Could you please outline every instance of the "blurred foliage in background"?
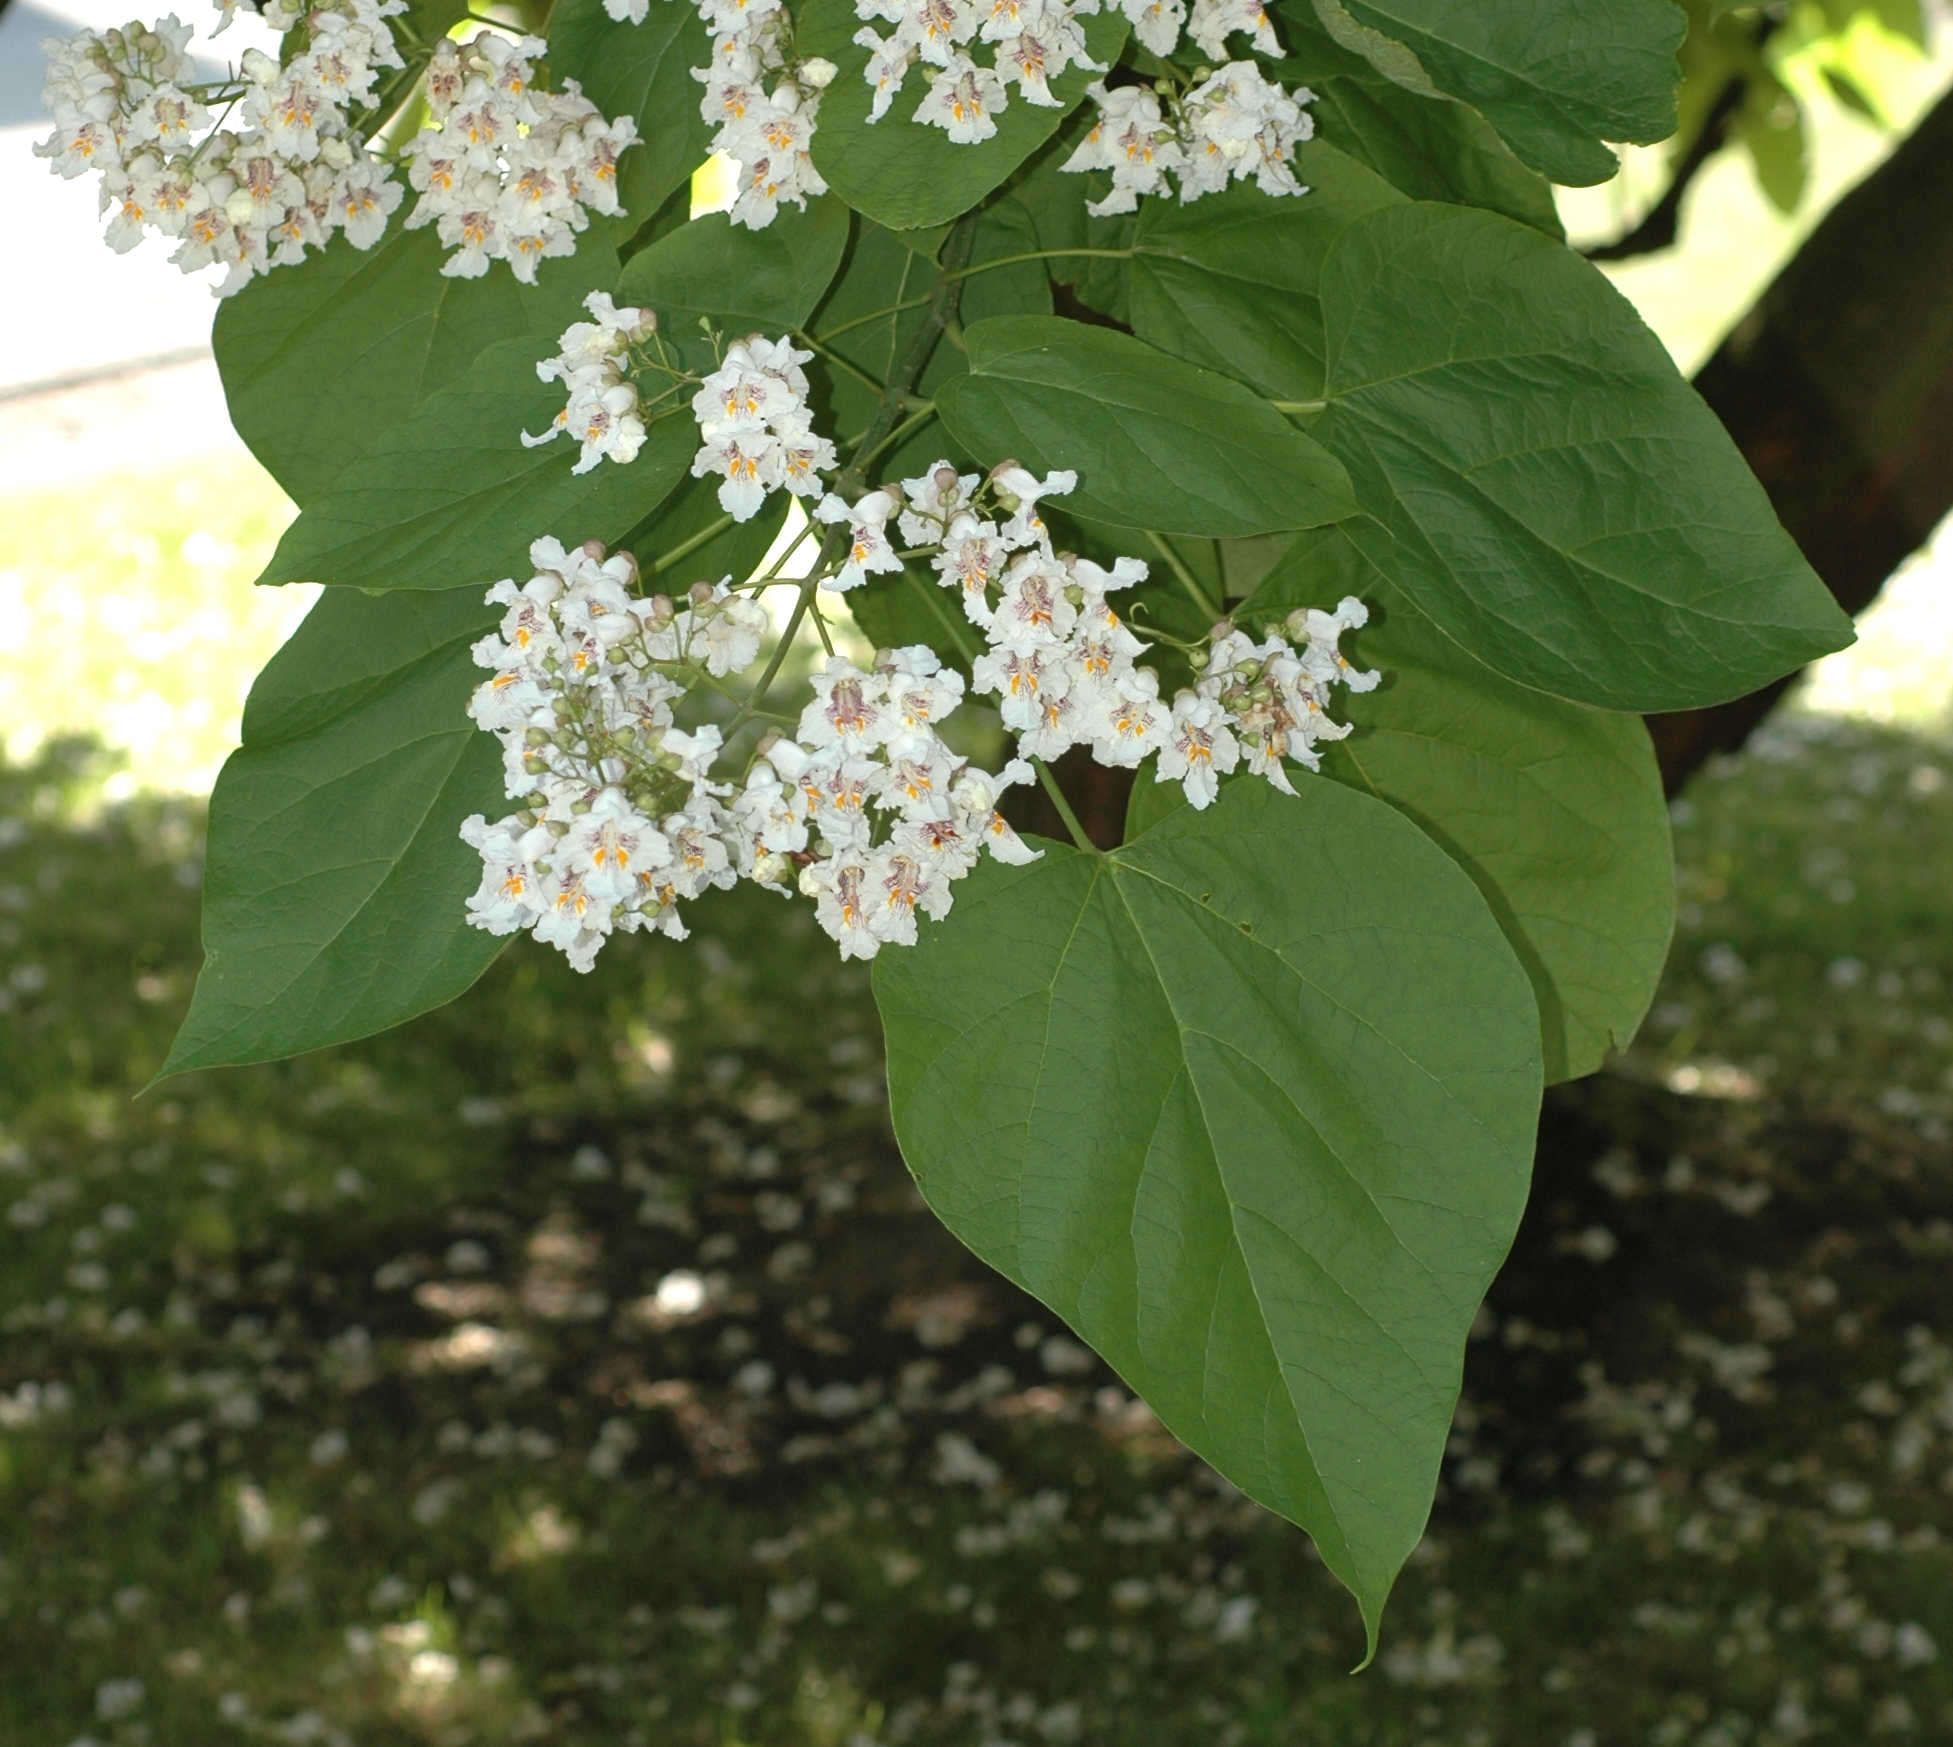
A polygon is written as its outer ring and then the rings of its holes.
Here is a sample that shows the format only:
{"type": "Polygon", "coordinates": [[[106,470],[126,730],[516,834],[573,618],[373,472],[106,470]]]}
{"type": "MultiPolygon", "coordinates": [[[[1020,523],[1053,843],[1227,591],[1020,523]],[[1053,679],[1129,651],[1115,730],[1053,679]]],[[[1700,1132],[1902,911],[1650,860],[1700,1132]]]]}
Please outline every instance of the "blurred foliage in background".
{"type": "Polygon", "coordinates": [[[1691,25],[1681,56],[1684,75],[1678,132],[1665,148],[1672,163],[1683,163],[1705,138],[1738,143],[1751,159],[1761,191],[1781,212],[1793,211],[1807,189],[1810,147],[1806,110],[1820,92],[1887,131],[1901,125],[1897,88],[1928,47],[1927,22],[1919,0],[1798,0],[1795,4],[1730,5],[1724,0],[1686,0],[1691,25]]]}

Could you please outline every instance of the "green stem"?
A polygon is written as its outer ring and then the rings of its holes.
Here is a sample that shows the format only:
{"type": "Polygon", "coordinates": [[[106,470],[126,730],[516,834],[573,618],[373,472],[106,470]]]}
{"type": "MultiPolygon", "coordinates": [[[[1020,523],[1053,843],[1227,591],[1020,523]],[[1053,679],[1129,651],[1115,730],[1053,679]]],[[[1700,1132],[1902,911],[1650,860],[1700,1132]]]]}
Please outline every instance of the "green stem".
{"type": "Polygon", "coordinates": [[[795,329],[792,336],[803,342],[832,364],[855,378],[872,391],[879,393],[883,384],[844,356],[830,348],[819,338],[806,331],[795,329]]]}
{"type": "Polygon", "coordinates": [[[801,623],[811,602],[813,591],[811,582],[803,585],[776,647],[751,696],[727,731],[727,738],[749,719],[758,713],[797,635],[801,623]]]}
{"type": "Polygon", "coordinates": [[[1070,248],[1031,251],[992,259],[944,273],[941,277],[946,280],[958,280],[999,268],[1035,261],[1073,257],[1130,259],[1138,252],[1134,249],[1070,248]]]}
{"type": "Polygon", "coordinates": [[[884,452],[891,449],[937,414],[933,401],[923,401],[913,414],[885,436],[874,449],[857,455],[851,465],[850,471],[861,469],[865,477],[865,468],[884,452]]]}
{"type": "Polygon", "coordinates": [[[836,654],[826,619],[820,608],[812,590],[809,590],[810,614],[825,653],[830,657],[836,654]]]}
{"type": "Polygon", "coordinates": [[[1219,608],[1214,604],[1175,550],[1158,533],[1149,533],[1148,537],[1191,597],[1213,623],[1223,616],[1219,608]]]}
{"type": "Polygon", "coordinates": [[[822,338],[830,341],[856,329],[892,315],[896,315],[927,305],[931,298],[925,297],[900,302],[853,319],[825,331],[822,338]]]}
{"type": "Polygon", "coordinates": [[[709,524],[696,534],[660,556],[649,565],[641,567],[641,574],[655,576],[682,561],[734,525],[734,516],[726,514],[709,524]]]}
{"type": "Polygon", "coordinates": [[[942,626],[950,642],[966,660],[973,659],[977,651],[968,625],[952,614],[944,599],[944,591],[927,583],[917,572],[905,568],[904,575],[906,581],[922,596],[925,603],[942,626]]]}
{"type": "Polygon", "coordinates": [[[1095,856],[1103,854],[1086,833],[1052,772],[1043,759],[1034,757],[1031,761],[1048,795],[1063,821],[1077,848],[1095,856]]]}

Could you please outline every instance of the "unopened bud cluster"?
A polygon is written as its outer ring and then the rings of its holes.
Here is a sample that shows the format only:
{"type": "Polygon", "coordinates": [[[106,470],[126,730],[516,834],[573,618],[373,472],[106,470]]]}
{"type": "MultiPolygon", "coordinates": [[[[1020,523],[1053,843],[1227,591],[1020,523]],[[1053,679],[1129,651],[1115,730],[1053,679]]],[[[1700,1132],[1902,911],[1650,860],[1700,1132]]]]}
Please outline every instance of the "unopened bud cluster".
{"type": "Polygon", "coordinates": [[[237,74],[213,87],[186,81],[192,31],[175,17],[42,42],[50,63],[42,99],[57,121],[53,135],[33,148],[67,179],[98,170],[110,247],[125,253],[150,229],[180,241],[170,260],[188,273],[216,264],[229,270],[217,293],[228,296],[269,267],[295,264],[339,231],[361,250],[376,244],[404,194],[386,165],[369,156],[348,115],[371,98],[380,70],[403,66],[385,18],[407,10],[400,0],[328,0],[302,14],[279,15],[273,22],[303,28],[302,45],[284,66],[259,50],[246,51],[237,74]],[[211,103],[219,103],[238,126],[215,126],[211,103]]]}
{"type": "Polygon", "coordinates": [[[531,60],[548,52],[544,40],[482,32],[465,45],[443,38],[425,70],[424,93],[431,121],[405,146],[411,184],[422,196],[407,222],[409,229],[434,223],[442,243],[453,250],[441,271],[452,277],[480,277],[495,259],[506,259],[517,280],[533,282],[539,260],[572,254],[590,212],[618,215],[617,159],[637,141],[636,122],[627,115],[608,122],[572,80],[557,94],[538,88],[531,60]]]}

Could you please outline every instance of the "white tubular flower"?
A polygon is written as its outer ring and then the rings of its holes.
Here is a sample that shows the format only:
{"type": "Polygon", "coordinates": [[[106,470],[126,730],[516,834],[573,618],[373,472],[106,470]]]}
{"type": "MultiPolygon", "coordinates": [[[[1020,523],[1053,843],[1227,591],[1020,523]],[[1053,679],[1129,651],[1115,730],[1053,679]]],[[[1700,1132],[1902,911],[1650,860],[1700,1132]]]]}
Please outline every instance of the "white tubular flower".
{"type": "Polygon", "coordinates": [[[349,112],[370,97],[381,70],[403,65],[385,19],[406,9],[403,0],[323,0],[303,15],[276,7],[282,29],[301,32],[287,67],[257,50],[246,51],[222,109],[242,129],[214,125],[210,107],[179,82],[189,69],[189,30],[172,17],[151,28],[140,24],[48,43],[50,66],[43,96],[57,123],[53,136],[34,147],[64,177],[95,168],[104,174],[102,209],[113,212],[105,238],[123,253],[149,228],[181,240],[171,260],[187,272],[219,264],[230,270],[217,292],[226,296],[269,267],[296,263],[341,230],[358,249],[375,246],[403,195],[388,166],[371,157],[350,130],[349,112]]]}
{"type": "MultiPolygon", "coordinates": [[[[1061,100],[1051,94],[1048,83],[1075,65],[1103,73],[1106,66],[1091,59],[1072,7],[1063,0],[994,0],[981,32],[984,39],[996,43],[995,69],[1002,80],[1017,83],[1028,101],[1042,107],[1062,107],[1061,100]]],[[[1096,10],[1096,3],[1080,10],[1096,10]]]]}
{"type": "Polygon", "coordinates": [[[1187,33],[1208,58],[1217,62],[1228,60],[1225,38],[1234,33],[1250,34],[1255,52],[1278,58],[1283,50],[1260,0],[1195,0],[1187,33]]]}
{"type": "Polygon", "coordinates": [[[1314,136],[1314,120],[1301,105],[1314,101],[1314,93],[1302,88],[1291,94],[1266,80],[1254,62],[1233,62],[1217,70],[1188,94],[1184,106],[1188,134],[1183,163],[1179,168],[1181,201],[1188,202],[1223,188],[1229,180],[1253,176],[1263,193],[1273,196],[1299,196],[1308,190],[1294,178],[1291,162],[1297,144],[1314,136]]]}
{"type": "Polygon", "coordinates": [[[721,368],[706,377],[691,404],[704,441],[691,466],[694,478],[718,473],[726,480],[719,492],[720,506],[741,522],[750,519],[763,505],[767,495],[782,486],[799,496],[815,496],[822,490],[820,474],[833,468],[836,459],[830,442],[812,434],[806,399],[808,384],[801,366],[814,356],[783,337],[775,342],[757,334],[729,345],[721,368]]]}
{"type": "Polygon", "coordinates": [[[691,605],[673,621],[679,647],[690,662],[696,662],[717,679],[746,670],[760,658],[760,638],[766,635],[766,608],[750,596],[732,594],[732,579],[729,575],[712,586],[697,583],[691,590],[691,605]]]}
{"type": "Polygon", "coordinates": [[[1127,665],[1126,671],[1103,678],[1092,687],[1091,704],[1080,726],[1090,738],[1096,762],[1115,767],[1133,767],[1166,744],[1170,710],[1159,701],[1157,675],[1150,669],[1127,665]]]}
{"type": "Polygon", "coordinates": [[[860,585],[872,574],[901,572],[902,564],[886,534],[886,522],[897,511],[897,498],[885,488],[867,493],[852,506],[833,494],[826,495],[815,508],[815,519],[828,524],[848,526],[850,549],[840,569],[831,577],[825,579],[822,585],[839,593],[860,585]]]}
{"type": "Polygon", "coordinates": [[[1203,809],[1217,799],[1220,777],[1233,771],[1239,759],[1239,750],[1221,705],[1188,689],[1177,693],[1155,774],[1156,782],[1181,781],[1188,802],[1197,809],[1203,809]]]}
{"type": "Polygon", "coordinates": [[[1178,45],[1186,14],[1185,0],[1119,0],[1119,6],[1133,26],[1134,35],[1144,48],[1161,57],[1170,56],[1178,45]]]}
{"type": "Polygon", "coordinates": [[[987,629],[994,618],[988,600],[988,589],[1001,581],[1009,547],[995,524],[966,513],[958,513],[952,518],[938,554],[931,561],[942,586],[957,590],[969,621],[987,629]]]}
{"type": "Polygon", "coordinates": [[[575,818],[557,847],[556,858],[561,870],[577,877],[592,897],[616,905],[634,896],[641,875],[671,862],[673,849],[653,822],[640,813],[617,787],[606,787],[597,794],[587,812],[575,818]]]}
{"type": "Polygon", "coordinates": [[[864,75],[873,93],[868,121],[871,125],[881,119],[903,87],[909,69],[918,58],[914,42],[900,34],[886,40],[871,28],[865,26],[852,38],[855,44],[871,51],[864,75]]]}
{"type": "Polygon", "coordinates": [[[1341,633],[1360,628],[1368,623],[1368,608],[1357,597],[1344,597],[1332,613],[1314,609],[1291,615],[1287,624],[1291,634],[1306,637],[1306,646],[1301,655],[1302,666],[1311,681],[1321,689],[1339,682],[1357,694],[1370,691],[1380,683],[1381,675],[1378,670],[1357,671],[1338,648],[1341,633]]]}
{"type": "Polygon", "coordinates": [[[1113,185],[1104,199],[1086,204],[1092,216],[1106,216],[1135,211],[1140,196],[1164,191],[1166,171],[1182,171],[1187,156],[1162,114],[1157,94],[1148,87],[1129,86],[1108,90],[1101,81],[1092,83],[1087,93],[1099,107],[1099,119],[1061,169],[1071,172],[1110,171],[1113,185]]]}
{"type": "Polygon", "coordinates": [[[1037,512],[1037,504],[1042,497],[1068,494],[1077,484],[1077,474],[1070,470],[1054,470],[1042,481],[1014,462],[1005,462],[991,473],[991,482],[1003,503],[1011,512],[1001,531],[1003,542],[1014,548],[1038,545],[1048,556],[1051,549],[1049,533],[1037,512]]]}
{"type": "Polygon", "coordinates": [[[1071,575],[1066,566],[1032,550],[1014,557],[1005,575],[989,629],[992,646],[1028,651],[1067,642],[1077,622],[1077,607],[1070,598],[1071,575]]]}
{"type": "Polygon", "coordinates": [[[467,922],[495,935],[505,936],[534,926],[543,916],[542,884],[545,876],[537,865],[554,841],[544,825],[524,826],[514,816],[490,825],[480,813],[465,819],[460,832],[463,841],[480,853],[484,864],[482,884],[468,901],[467,922]]]}
{"type": "Polygon", "coordinates": [[[999,698],[999,713],[1005,726],[1022,734],[1044,726],[1048,701],[1068,688],[1070,676],[1064,667],[1056,665],[1037,650],[1018,650],[1005,647],[977,657],[972,664],[972,689],[978,693],[996,693],[999,698]]]}
{"type": "Polygon", "coordinates": [[[960,49],[975,33],[981,14],[977,0],[912,0],[899,16],[898,25],[902,33],[915,43],[920,58],[938,68],[950,68],[961,58],[960,49]]]}
{"type": "Polygon", "coordinates": [[[800,890],[816,900],[816,914],[822,928],[838,943],[843,961],[849,958],[870,959],[878,952],[882,941],[870,924],[870,906],[873,901],[871,866],[873,853],[858,851],[813,862],[801,873],[800,890]]]}
{"type": "Polygon", "coordinates": [[[931,81],[929,91],[917,108],[914,120],[943,128],[953,143],[975,144],[995,136],[998,127],[993,117],[1007,106],[1007,97],[1002,79],[995,70],[978,65],[960,51],[931,81]]]}

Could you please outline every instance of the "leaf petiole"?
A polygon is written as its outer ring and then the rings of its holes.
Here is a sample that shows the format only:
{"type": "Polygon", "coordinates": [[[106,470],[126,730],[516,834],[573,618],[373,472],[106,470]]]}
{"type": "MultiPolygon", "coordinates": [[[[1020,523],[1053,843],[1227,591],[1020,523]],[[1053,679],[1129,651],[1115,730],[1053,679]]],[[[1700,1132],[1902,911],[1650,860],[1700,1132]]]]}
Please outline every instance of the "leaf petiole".
{"type": "Polygon", "coordinates": [[[1095,857],[1104,854],[1088,837],[1050,768],[1043,759],[1034,757],[1031,761],[1047,794],[1064,823],[1077,848],[1095,857]]]}
{"type": "Polygon", "coordinates": [[[1211,600],[1174,548],[1157,533],[1149,531],[1148,536],[1155,548],[1166,561],[1189,595],[1211,621],[1218,621],[1224,614],[1211,600]]]}
{"type": "Polygon", "coordinates": [[[954,281],[999,268],[1036,261],[1073,257],[1119,259],[1131,259],[1138,252],[1134,249],[1070,248],[1031,251],[992,259],[940,274],[944,281],[954,281]]]}
{"type": "Polygon", "coordinates": [[[723,533],[733,525],[735,519],[727,513],[706,526],[697,533],[641,568],[642,574],[655,576],[678,563],[723,533]]]}

